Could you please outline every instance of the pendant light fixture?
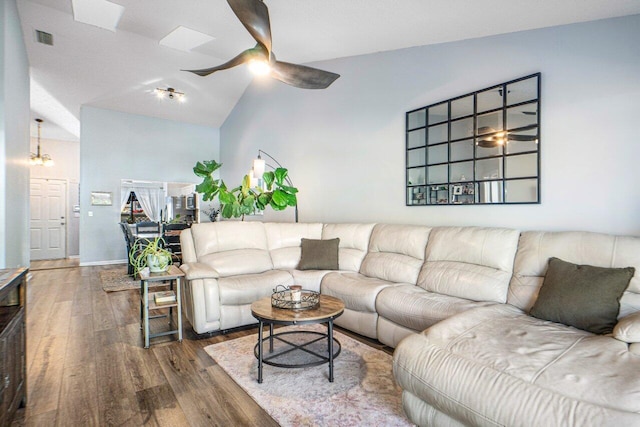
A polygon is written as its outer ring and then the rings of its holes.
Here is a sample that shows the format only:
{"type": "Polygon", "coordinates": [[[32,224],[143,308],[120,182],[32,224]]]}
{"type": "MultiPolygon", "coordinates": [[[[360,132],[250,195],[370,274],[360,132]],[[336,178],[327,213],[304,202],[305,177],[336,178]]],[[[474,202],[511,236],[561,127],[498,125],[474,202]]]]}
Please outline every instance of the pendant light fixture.
{"type": "Polygon", "coordinates": [[[37,122],[38,133],[37,138],[37,151],[35,154],[33,153],[30,154],[30,164],[33,165],[43,166],[50,167],[54,165],[54,162],[49,154],[41,154],[41,124],[43,120],[38,118],[34,120],[37,122]]]}

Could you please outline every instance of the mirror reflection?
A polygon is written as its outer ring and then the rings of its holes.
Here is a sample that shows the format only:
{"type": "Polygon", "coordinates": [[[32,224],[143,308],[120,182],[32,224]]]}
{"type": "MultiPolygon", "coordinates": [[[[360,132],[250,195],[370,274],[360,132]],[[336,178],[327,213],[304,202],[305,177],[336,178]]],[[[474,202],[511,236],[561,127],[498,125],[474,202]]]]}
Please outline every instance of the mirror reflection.
{"type": "Polygon", "coordinates": [[[537,73],[413,110],[406,113],[407,169],[407,205],[493,204],[498,203],[540,203],[540,119],[539,115],[541,76],[537,73]]]}
{"type": "Polygon", "coordinates": [[[451,120],[472,115],[473,115],[474,111],[474,96],[470,95],[465,97],[456,99],[451,101],[451,120]]]}
{"type": "Polygon", "coordinates": [[[408,129],[414,129],[420,127],[424,127],[426,124],[426,115],[425,108],[417,111],[409,113],[407,117],[407,123],[408,129]]]}
{"type": "Polygon", "coordinates": [[[500,108],[502,108],[504,101],[503,94],[503,90],[502,86],[500,86],[478,93],[477,98],[477,112],[479,113],[500,108]]]}
{"type": "Polygon", "coordinates": [[[429,117],[429,125],[437,124],[444,122],[448,120],[448,103],[441,103],[441,104],[433,106],[428,109],[429,114],[428,119],[429,117]]]}

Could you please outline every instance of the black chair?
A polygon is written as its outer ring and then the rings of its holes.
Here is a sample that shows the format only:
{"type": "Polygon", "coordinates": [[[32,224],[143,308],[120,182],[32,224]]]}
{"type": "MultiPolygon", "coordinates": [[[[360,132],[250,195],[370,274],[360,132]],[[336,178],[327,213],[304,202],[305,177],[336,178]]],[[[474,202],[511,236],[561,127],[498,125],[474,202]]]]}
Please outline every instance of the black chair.
{"type": "Polygon", "coordinates": [[[134,271],[134,268],[129,258],[129,254],[133,245],[135,241],[133,234],[130,227],[127,223],[121,222],[119,224],[123,232],[126,244],[127,252],[127,265],[128,263],[127,272],[128,275],[133,275],[134,271]]]}
{"type": "Polygon", "coordinates": [[[165,248],[169,250],[172,254],[172,261],[175,263],[180,264],[182,260],[182,255],[180,241],[180,231],[190,227],[184,223],[175,223],[173,224],[163,224],[163,229],[162,236],[165,243],[165,248]]]}
{"type": "Polygon", "coordinates": [[[161,231],[161,227],[160,223],[156,222],[141,222],[136,224],[136,235],[138,236],[148,234],[146,235],[150,235],[154,234],[160,237],[161,231]]]}

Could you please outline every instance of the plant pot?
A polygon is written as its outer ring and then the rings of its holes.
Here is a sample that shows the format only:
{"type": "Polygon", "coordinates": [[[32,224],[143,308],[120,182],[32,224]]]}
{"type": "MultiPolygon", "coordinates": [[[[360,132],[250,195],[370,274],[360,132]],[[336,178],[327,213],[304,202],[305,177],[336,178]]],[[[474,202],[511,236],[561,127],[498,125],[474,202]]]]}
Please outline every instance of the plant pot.
{"type": "Polygon", "coordinates": [[[168,256],[164,254],[148,254],[147,257],[147,263],[150,272],[154,273],[163,272],[167,271],[169,267],[169,262],[170,260],[168,256]]]}

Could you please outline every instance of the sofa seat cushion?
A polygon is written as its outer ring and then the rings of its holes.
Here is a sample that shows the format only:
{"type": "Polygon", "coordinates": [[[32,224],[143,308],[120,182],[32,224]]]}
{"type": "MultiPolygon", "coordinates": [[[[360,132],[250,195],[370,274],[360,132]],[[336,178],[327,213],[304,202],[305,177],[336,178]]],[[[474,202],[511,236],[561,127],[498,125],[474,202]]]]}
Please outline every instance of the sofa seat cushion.
{"type": "Polygon", "coordinates": [[[385,288],[395,284],[381,279],[368,277],[358,273],[344,272],[333,272],[324,276],[321,285],[321,293],[341,299],[344,303],[346,308],[361,312],[376,313],[375,304],[376,298],[380,291],[385,288]]]}
{"type": "Polygon", "coordinates": [[[640,358],[629,351],[627,344],[607,336],[595,335],[585,331],[531,317],[513,306],[499,304],[470,310],[446,319],[423,332],[408,337],[399,344],[394,353],[394,373],[401,387],[443,412],[466,424],[481,425],[524,425],[556,425],[561,421],[565,425],[640,425],[640,358]]]}
{"type": "Polygon", "coordinates": [[[280,270],[273,270],[258,274],[250,274],[227,277],[218,279],[220,298],[221,305],[233,305],[250,304],[259,299],[271,295],[274,289],[277,285],[289,286],[293,284],[293,279],[290,273],[280,270]]]}
{"type": "Polygon", "coordinates": [[[414,285],[401,285],[385,288],[379,294],[376,301],[376,309],[379,315],[401,326],[417,331],[421,331],[450,316],[473,308],[493,304],[489,302],[479,302],[430,292],[414,285]]]}

